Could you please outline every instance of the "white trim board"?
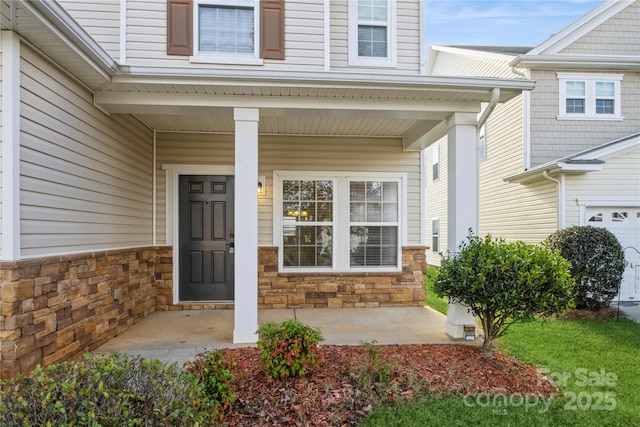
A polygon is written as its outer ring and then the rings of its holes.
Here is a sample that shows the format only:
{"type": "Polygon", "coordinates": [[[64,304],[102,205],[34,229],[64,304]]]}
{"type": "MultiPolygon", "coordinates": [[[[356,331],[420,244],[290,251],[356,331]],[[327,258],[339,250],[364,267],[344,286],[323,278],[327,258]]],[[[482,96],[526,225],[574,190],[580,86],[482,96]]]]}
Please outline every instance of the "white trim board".
{"type": "Polygon", "coordinates": [[[235,167],[232,165],[204,165],[182,164],[163,164],[162,169],[166,171],[166,243],[172,247],[173,253],[173,304],[177,304],[181,302],[179,299],[179,281],[175,279],[179,278],[179,236],[178,232],[179,228],[178,202],[179,198],[179,177],[182,175],[216,175],[235,176],[235,167]]]}

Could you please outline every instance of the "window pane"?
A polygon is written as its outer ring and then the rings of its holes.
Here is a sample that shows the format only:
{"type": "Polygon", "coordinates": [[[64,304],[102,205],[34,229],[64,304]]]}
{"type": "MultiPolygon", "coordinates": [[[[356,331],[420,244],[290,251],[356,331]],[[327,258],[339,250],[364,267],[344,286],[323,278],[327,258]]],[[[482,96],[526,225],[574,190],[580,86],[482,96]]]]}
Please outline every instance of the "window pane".
{"type": "Polygon", "coordinates": [[[372,181],[368,181],[366,184],[366,198],[367,202],[374,201],[381,201],[382,186],[382,182],[372,181]]]}
{"type": "Polygon", "coordinates": [[[350,222],[365,222],[365,214],[366,204],[362,202],[350,203],[350,222]]]}
{"type": "Polygon", "coordinates": [[[584,97],[586,92],[585,91],[585,81],[566,81],[566,95],[569,97],[584,97]]]}
{"type": "Polygon", "coordinates": [[[383,182],[383,200],[386,202],[398,202],[398,182],[383,182]]]}
{"type": "Polygon", "coordinates": [[[358,30],[358,56],[369,57],[387,57],[387,28],[383,26],[373,26],[359,25],[358,30]]]}
{"type": "Polygon", "coordinates": [[[614,82],[597,82],[595,83],[596,87],[596,96],[599,97],[614,97],[615,95],[615,86],[614,82]]]}
{"type": "Polygon", "coordinates": [[[283,257],[283,265],[289,267],[330,267],[332,264],[332,240],[333,228],[329,226],[297,226],[292,236],[284,232],[283,257]]]}
{"type": "Polygon", "coordinates": [[[364,21],[387,22],[387,0],[358,0],[358,19],[364,21]]]}
{"type": "Polygon", "coordinates": [[[569,113],[585,113],[585,100],[583,99],[567,99],[566,102],[566,112],[569,113]]]}
{"type": "Polygon", "coordinates": [[[382,207],[381,203],[375,202],[367,203],[366,208],[366,222],[382,222],[382,207]]]}
{"type": "Polygon", "coordinates": [[[369,227],[358,226],[350,228],[350,245],[351,267],[374,266],[397,266],[397,252],[398,248],[397,231],[397,227],[381,227],[375,226],[369,227]]]}
{"type": "Polygon", "coordinates": [[[254,53],[254,12],[253,8],[224,7],[207,5],[200,5],[199,10],[199,51],[234,53],[254,53]]]}
{"type": "Polygon", "coordinates": [[[614,101],[610,99],[596,99],[596,114],[614,114],[614,101]]]}

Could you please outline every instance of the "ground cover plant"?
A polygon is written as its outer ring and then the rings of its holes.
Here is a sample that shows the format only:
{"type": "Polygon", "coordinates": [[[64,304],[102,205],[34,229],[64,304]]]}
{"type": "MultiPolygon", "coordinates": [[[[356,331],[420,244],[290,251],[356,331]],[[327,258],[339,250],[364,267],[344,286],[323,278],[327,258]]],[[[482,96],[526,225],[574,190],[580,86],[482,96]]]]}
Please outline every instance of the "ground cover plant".
{"type": "Polygon", "coordinates": [[[535,316],[547,316],[562,312],[572,304],[574,281],[569,272],[569,263],[557,252],[553,252],[542,246],[527,244],[521,241],[506,242],[502,239],[495,239],[488,235],[483,238],[470,234],[465,242],[460,244],[458,253],[449,255],[444,258],[434,284],[436,294],[447,297],[452,301],[466,305],[481,322],[484,334],[483,351],[485,355],[491,355],[495,340],[505,334],[508,328],[512,323],[535,316]]]}
{"type": "Polygon", "coordinates": [[[0,384],[0,425],[4,427],[23,426],[168,426],[187,426],[210,425],[215,421],[215,403],[209,399],[200,384],[188,373],[174,365],[166,366],[156,360],[147,360],[122,354],[105,356],[87,355],[80,360],[61,363],[44,368],[38,368],[28,376],[21,376],[11,381],[0,384]]]}
{"type": "Polygon", "coordinates": [[[570,271],[575,280],[574,296],[576,308],[594,310],[608,307],[613,299],[618,293],[626,264],[623,249],[615,235],[605,228],[589,226],[574,226],[554,233],[546,240],[550,248],[559,250],[563,257],[570,262],[570,271]]]}
{"type": "Polygon", "coordinates": [[[407,404],[379,406],[361,424],[366,427],[389,426],[423,427],[434,426],[511,426],[538,427],[573,426],[587,427],[640,425],[640,377],[640,324],[627,319],[616,320],[554,319],[544,321],[526,322],[513,325],[509,334],[499,339],[499,347],[509,354],[536,366],[560,388],[553,400],[536,399],[535,395],[505,393],[454,395],[433,395],[407,404]]]}

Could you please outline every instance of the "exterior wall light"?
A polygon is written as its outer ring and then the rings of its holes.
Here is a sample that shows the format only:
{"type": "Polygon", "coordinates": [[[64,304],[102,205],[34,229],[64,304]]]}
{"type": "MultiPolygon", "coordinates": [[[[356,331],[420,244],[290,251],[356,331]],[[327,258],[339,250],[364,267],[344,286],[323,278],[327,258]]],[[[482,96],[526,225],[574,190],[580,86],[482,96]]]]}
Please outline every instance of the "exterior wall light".
{"type": "Polygon", "coordinates": [[[260,176],[258,177],[257,194],[260,196],[264,196],[266,193],[266,180],[265,176],[260,176]]]}

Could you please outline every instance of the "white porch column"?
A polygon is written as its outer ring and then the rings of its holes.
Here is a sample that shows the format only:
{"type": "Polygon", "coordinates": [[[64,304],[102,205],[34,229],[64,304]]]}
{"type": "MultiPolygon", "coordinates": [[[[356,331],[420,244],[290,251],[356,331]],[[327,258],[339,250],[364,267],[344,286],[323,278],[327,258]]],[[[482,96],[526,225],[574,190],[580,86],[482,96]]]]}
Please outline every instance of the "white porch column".
{"type": "MultiPolygon", "coordinates": [[[[448,174],[447,178],[448,186],[448,220],[447,231],[448,235],[447,248],[452,254],[458,251],[459,244],[466,239],[471,228],[475,235],[478,231],[478,167],[476,143],[477,135],[476,125],[478,116],[474,113],[455,113],[447,118],[448,140],[448,174]]],[[[475,317],[466,310],[468,309],[460,304],[449,304],[447,315],[446,333],[454,338],[464,338],[464,325],[475,325],[475,317]]]]}
{"type": "Polygon", "coordinates": [[[1,253],[0,260],[21,260],[21,250],[20,185],[20,40],[17,34],[10,31],[2,31],[0,46],[2,59],[1,82],[1,89],[2,127],[1,132],[2,150],[0,176],[1,188],[0,196],[1,208],[0,215],[1,253]]]}
{"type": "Polygon", "coordinates": [[[251,343],[257,341],[258,315],[257,290],[258,276],[258,204],[257,193],[258,171],[258,132],[259,110],[255,108],[234,108],[235,128],[235,212],[234,216],[235,224],[235,263],[234,267],[235,277],[235,293],[234,326],[233,339],[234,343],[251,343]]]}

